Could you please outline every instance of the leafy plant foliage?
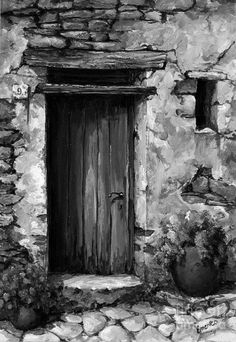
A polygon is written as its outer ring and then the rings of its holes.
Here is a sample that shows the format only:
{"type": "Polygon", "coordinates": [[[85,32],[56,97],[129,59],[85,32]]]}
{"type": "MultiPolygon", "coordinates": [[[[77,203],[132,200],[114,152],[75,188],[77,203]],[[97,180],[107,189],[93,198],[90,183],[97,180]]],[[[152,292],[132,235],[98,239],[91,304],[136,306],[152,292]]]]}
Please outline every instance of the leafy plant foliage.
{"type": "Polygon", "coordinates": [[[45,270],[37,265],[28,263],[29,264],[23,265],[19,264],[10,266],[9,268],[3,271],[0,277],[0,311],[4,312],[8,318],[11,314],[17,312],[21,307],[32,308],[42,316],[46,316],[50,314],[56,314],[62,310],[63,301],[62,288],[61,284],[56,285],[49,282],[45,270]]]}
{"type": "Polygon", "coordinates": [[[207,212],[203,212],[201,215],[193,213],[191,217],[184,216],[180,219],[173,222],[164,219],[162,222],[162,228],[161,237],[157,240],[156,249],[156,253],[155,255],[158,262],[162,265],[164,269],[169,270],[175,260],[180,261],[185,255],[185,247],[190,246],[195,246],[197,249],[200,257],[202,261],[207,260],[213,260],[217,266],[221,266],[226,263],[226,254],[227,246],[225,233],[223,229],[207,212]]]}

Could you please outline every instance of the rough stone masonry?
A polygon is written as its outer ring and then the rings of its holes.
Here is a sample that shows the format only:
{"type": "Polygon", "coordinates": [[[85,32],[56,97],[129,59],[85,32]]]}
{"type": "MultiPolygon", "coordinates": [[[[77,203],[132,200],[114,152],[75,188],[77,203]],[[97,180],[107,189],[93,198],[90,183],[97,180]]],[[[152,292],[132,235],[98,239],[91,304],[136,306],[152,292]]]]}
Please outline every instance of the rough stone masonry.
{"type": "MultiPolygon", "coordinates": [[[[1,341],[12,342],[39,342],[43,341],[52,342],[62,342],[66,341],[77,342],[129,342],[133,341],[142,342],[215,342],[234,342],[236,337],[235,294],[229,293],[206,298],[196,299],[192,302],[184,299],[168,295],[166,305],[161,305],[156,303],[142,302],[136,302],[136,304],[125,303],[114,306],[106,306],[96,310],[73,314],[71,313],[65,313],[58,320],[46,325],[45,327],[24,332],[14,327],[10,322],[4,321],[0,321],[0,335],[1,341]]],[[[159,293],[159,300],[166,295],[163,293],[159,293]]]]}
{"type": "Polygon", "coordinates": [[[142,76],[140,84],[157,87],[157,95],[150,96],[143,107],[143,116],[137,124],[137,137],[143,144],[136,143],[135,180],[135,271],[138,276],[146,276],[148,281],[161,280],[161,265],[156,264],[152,255],[157,239],[161,238],[161,221],[164,216],[173,223],[192,212],[208,211],[212,217],[217,218],[224,228],[231,246],[228,251],[229,261],[225,271],[227,280],[236,281],[236,198],[235,194],[236,176],[236,5],[234,0],[49,0],[2,0],[0,84],[0,180],[1,184],[0,209],[0,235],[3,247],[6,240],[17,242],[26,247],[37,261],[47,268],[47,218],[45,128],[45,97],[35,92],[36,85],[46,80],[46,67],[28,65],[23,55],[29,51],[56,51],[77,53],[83,51],[116,52],[125,51],[126,53],[148,51],[166,53],[166,62],[162,69],[147,70],[142,76]],[[208,108],[209,115],[206,127],[198,130],[195,113],[199,79],[215,82],[214,92],[208,108]],[[209,197],[208,177],[202,177],[196,185],[196,178],[192,183],[198,196],[183,195],[184,186],[191,181],[200,167],[211,169],[211,184],[214,188],[215,198],[209,197]],[[17,99],[13,95],[14,84],[30,86],[30,98],[17,99]]]}

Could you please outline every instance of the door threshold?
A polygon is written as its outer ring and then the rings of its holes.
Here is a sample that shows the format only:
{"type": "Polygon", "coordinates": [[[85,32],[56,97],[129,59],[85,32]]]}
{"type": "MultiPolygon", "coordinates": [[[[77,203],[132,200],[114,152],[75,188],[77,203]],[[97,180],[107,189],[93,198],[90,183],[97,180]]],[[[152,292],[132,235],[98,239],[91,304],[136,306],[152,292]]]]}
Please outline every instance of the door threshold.
{"type": "Polygon", "coordinates": [[[133,275],[127,274],[109,275],[105,276],[101,275],[81,274],[53,274],[49,276],[55,281],[62,281],[64,286],[68,288],[71,288],[83,290],[102,291],[107,290],[111,291],[114,290],[128,288],[134,288],[142,285],[141,280],[137,277],[133,275]]]}

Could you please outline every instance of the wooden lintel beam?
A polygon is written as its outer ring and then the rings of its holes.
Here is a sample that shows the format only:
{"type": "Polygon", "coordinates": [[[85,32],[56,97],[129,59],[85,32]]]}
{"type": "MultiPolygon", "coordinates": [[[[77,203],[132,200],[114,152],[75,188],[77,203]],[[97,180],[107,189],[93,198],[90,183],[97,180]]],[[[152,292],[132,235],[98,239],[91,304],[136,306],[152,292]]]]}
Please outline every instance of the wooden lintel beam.
{"type": "Polygon", "coordinates": [[[147,96],[156,94],[156,87],[131,86],[100,86],[84,85],[62,84],[54,84],[42,83],[37,86],[37,92],[49,94],[61,94],[59,93],[68,94],[86,94],[109,95],[145,95],[147,96]]]}
{"type": "Polygon", "coordinates": [[[59,51],[61,50],[37,50],[29,49],[25,52],[24,59],[24,63],[33,66],[38,66],[62,68],[100,69],[154,69],[152,68],[161,69],[164,67],[166,60],[166,54],[164,53],[148,51],[120,52],[83,51],[69,50],[59,51]]]}

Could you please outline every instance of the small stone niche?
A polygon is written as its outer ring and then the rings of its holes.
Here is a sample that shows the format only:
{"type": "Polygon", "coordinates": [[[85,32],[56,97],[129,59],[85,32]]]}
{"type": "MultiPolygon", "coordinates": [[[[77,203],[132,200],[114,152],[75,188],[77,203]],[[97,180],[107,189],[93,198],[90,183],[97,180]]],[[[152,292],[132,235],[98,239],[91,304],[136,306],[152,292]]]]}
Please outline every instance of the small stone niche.
{"type": "Polygon", "coordinates": [[[215,123],[212,107],[214,103],[215,94],[217,85],[217,80],[199,79],[186,79],[177,83],[173,93],[178,96],[181,100],[182,108],[177,110],[177,115],[187,119],[196,118],[196,130],[199,131],[209,128],[212,130],[217,131],[217,126],[215,123]]]}
{"type": "Polygon", "coordinates": [[[201,130],[206,128],[210,128],[213,130],[217,130],[217,129],[212,119],[212,109],[214,94],[215,94],[217,81],[199,79],[197,82],[196,103],[195,113],[196,121],[196,128],[197,130],[201,130]]]}

